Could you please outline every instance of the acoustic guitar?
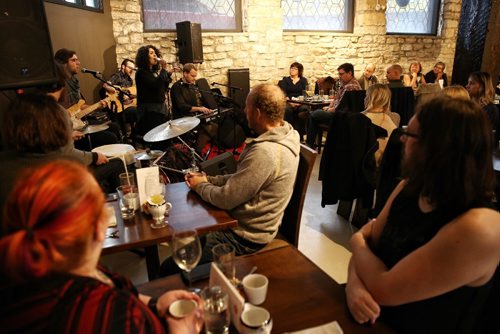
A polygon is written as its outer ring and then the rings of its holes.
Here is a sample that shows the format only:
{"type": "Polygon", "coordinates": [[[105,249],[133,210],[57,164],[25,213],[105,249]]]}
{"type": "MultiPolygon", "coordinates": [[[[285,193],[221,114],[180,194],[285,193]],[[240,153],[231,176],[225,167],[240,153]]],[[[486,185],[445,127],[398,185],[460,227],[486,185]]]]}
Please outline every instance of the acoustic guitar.
{"type": "Polygon", "coordinates": [[[130,103],[126,104],[122,104],[122,100],[121,102],[120,97],[119,91],[115,91],[115,93],[106,93],[107,99],[108,97],[111,103],[112,104],[116,105],[116,112],[120,113],[121,112],[125,109],[132,106],[134,107],[137,106],[137,102],[136,95],[137,90],[135,86],[130,86],[132,87],[125,87],[127,88],[122,87],[121,89],[131,94],[130,100],[124,100],[126,101],[130,101],[130,103]]]}
{"type": "MultiPolygon", "coordinates": [[[[101,103],[100,101],[94,104],[90,105],[84,109],[80,109],[86,102],[82,99],[75,104],[66,109],[70,113],[70,117],[73,125],[73,130],[79,130],[83,129],[86,125],[81,119],[82,118],[100,108],[101,108],[101,103]]],[[[106,97],[105,101],[110,102],[110,99],[106,97]]]]}

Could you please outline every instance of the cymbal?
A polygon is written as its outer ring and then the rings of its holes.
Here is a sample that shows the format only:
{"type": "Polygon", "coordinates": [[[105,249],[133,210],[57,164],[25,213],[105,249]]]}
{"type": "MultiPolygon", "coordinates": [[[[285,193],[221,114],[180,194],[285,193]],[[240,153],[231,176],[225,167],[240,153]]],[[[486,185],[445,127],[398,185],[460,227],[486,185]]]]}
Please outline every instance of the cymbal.
{"type": "Polygon", "coordinates": [[[98,132],[105,130],[106,130],[110,127],[106,124],[99,124],[95,125],[89,125],[85,127],[82,131],[82,133],[86,134],[90,134],[98,132]]]}
{"type": "Polygon", "coordinates": [[[143,139],[148,142],[154,142],[166,140],[179,136],[193,129],[200,123],[200,119],[195,117],[185,117],[176,119],[169,121],[154,128],[144,135],[143,139]]]}

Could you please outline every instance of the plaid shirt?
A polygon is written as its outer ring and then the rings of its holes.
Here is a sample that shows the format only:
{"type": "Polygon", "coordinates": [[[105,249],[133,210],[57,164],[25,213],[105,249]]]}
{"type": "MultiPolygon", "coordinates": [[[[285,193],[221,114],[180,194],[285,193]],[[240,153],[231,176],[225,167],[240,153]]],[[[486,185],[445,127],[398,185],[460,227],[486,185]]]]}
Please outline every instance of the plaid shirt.
{"type": "Polygon", "coordinates": [[[1,286],[0,291],[0,328],[2,333],[165,333],[165,329],[160,321],[138,297],[138,293],[129,280],[118,275],[106,272],[101,268],[114,283],[114,288],[91,278],[66,274],[53,275],[12,286],[1,286]]]}
{"type": "Polygon", "coordinates": [[[336,109],[340,103],[341,99],[342,100],[343,96],[346,91],[361,90],[361,87],[358,81],[353,77],[348,83],[344,84],[343,84],[341,80],[339,80],[340,84],[336,97],[333,102],[332,106],[335,110],[336,109]]]}

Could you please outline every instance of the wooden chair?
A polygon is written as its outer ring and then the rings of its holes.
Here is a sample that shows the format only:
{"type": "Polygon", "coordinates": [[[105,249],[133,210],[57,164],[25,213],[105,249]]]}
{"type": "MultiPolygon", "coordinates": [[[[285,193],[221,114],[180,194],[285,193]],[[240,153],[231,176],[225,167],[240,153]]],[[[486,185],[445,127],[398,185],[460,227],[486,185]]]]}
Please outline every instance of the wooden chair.
{"type": "Polygon", "coordinates": [[[299,237],[300,225],[305,198],[310,178],[317,154],[316,150],[313,150],[305,145],[301,144],[300,151],[300,158],[295,183],[292,196],[285,210],[281,225],[280,225],[278,234],[276,238],[262,249],[267,250],[281,247],[288,242],[298,248],[298,241],[299,237]]]}

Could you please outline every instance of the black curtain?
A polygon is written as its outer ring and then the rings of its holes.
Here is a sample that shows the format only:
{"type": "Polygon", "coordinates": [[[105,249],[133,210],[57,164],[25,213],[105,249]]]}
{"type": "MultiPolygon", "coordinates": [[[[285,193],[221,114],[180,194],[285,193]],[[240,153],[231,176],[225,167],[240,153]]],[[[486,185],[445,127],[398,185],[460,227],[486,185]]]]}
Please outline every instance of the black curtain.
{"type": "Polygon", "coordinates": [[[459,25],[453,71],[452,84],[466,85],[467,83],[469,74],[474,71],[479,71],[481,68],[483,54],[491,8],[491,0],[463,0],[459,25]]]}

